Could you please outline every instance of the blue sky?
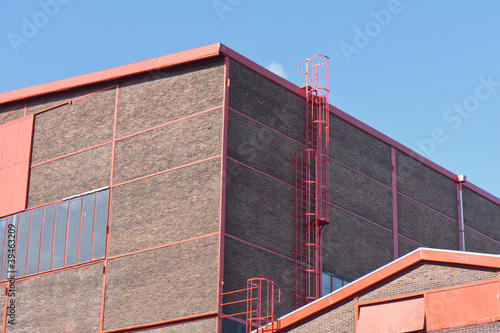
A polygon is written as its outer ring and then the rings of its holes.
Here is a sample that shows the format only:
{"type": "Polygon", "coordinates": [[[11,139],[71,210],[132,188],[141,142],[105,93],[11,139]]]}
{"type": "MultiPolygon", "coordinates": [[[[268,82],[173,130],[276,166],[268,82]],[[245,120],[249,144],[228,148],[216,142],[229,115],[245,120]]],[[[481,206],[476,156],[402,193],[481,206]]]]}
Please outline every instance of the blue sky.
{"type": "Polygon", "coordinates": [[[150,0],[136,1],[120,0],[24,0],[20,1],[1,1],[0,9],[0,93],[126,64],[213,43],[220,42],[265,67],[272,68],[295,84],[303,85],[303,77],[297,76],[297,63],[315,54],[326,54],[331,58],[330,75],[331,103],[339,108],[455,173],[467,175],[468,180],[500,198],[500,49],[500,0],[376,0],[298,1],[228,0],[184,1],[150,0]]]}

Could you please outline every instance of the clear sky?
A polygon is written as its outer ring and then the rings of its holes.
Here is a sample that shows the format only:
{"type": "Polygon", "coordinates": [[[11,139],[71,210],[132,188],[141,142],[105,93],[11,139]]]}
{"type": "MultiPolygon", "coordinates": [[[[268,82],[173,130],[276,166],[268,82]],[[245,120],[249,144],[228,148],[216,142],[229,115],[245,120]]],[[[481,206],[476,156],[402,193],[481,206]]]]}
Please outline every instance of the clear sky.
{"type": "Polygon", "coordinates": [[[297,74],[297,63],[315,54],[327,54],[331,60],[330,75],[331,103],[344,111],[455,173],[466,175],[471,182],[500,198],[500,0],[338,0],[334,1],[192,0],[24,0],[0,2],[0,92],[8,91],[113,67],[214,43],[220,42],[263,66],[274,70],[300,86],[305,82],[297,74]]]}

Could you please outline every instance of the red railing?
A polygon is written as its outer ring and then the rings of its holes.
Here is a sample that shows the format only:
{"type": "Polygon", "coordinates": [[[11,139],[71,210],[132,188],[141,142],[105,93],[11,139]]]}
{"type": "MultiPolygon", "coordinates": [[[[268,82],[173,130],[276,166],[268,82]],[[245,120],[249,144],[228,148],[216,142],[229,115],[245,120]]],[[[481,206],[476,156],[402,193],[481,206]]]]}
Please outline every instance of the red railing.
{"type": "Polygon", "coordinates": [[[258,333],[273,333],[277,327],[275,327],[275,304],[280,302],[281,298],[281,293],[280,288],[275,285],[272,281],[262,278],[253,278],[247,280],[247,288],[220,294],[223,297],[229,295],[236,298],[242,298],[232,301],[221,303],[221,306],[235,305],[240,304],[245,304],[246,311],[241,311],[237,313],[229,314],[221,316],[221,318],[232,317],[245,316],[246,328],[247,333],[254,331],[258,333]]]}

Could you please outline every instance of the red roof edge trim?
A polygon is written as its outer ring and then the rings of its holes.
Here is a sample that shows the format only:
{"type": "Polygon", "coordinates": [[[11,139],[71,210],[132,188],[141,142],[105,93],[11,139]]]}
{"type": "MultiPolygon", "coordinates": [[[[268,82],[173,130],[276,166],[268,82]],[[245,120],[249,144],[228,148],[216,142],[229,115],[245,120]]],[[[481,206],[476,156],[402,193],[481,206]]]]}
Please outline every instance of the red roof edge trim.
{"type": "Polygon", "coordinates": [[[222,44],[221,44],[220,48],[220,52],[228,57],[261,75],[281,86],[287,89],[300,96],[304,96],[303,90],[299,87],[285,79],[263,67],[229,48],[222,44]]]}
{"type": "Polygon", "coordinates": [[[21,100],[45,94],[58,92],[86,85],[120,78],[131,75],[181,64],[213,57],[220,55],[219,49],[221,44],[217,43],[159,57],[138,62],[78,76],[56,81],[19,89],[7,92],[0,93],[0,104],[21,100]]]}

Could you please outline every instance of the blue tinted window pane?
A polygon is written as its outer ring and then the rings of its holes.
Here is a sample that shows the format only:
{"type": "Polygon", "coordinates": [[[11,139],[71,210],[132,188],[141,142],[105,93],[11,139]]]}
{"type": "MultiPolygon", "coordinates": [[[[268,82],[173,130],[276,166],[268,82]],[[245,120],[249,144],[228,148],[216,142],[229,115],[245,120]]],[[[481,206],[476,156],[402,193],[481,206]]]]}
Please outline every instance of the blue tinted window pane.
{"type": "Polygon", "coordinates": [[[68,211],[68,205],[69,201],[65,201],[57,204],[56,215],[56,221],[54,235],[54,240],[52,262],[52,269],[60,268],[64,266],[64,260],[65,248],[66,234],[68,211]]]}
{"type": "Polygon", "coordinates": [[[11,273],[15,270],[14,263],[14,259],[15,259],[14,255],[16,240],[16,236],[18,220],[18,214],[11,216],[7,217],[6,224],[7,222],[7,231],[5,240],[3,264],[2,280],[6,280],[15,274],[11,273]]]}
{"type": "Polygon", "coordinates": [[[83,196],[83,200],[82,217],[80,235],[80,244],[78,260],[79,263],[82,262],[90,261],[91,257],[92,238],[94,215],[95,193],[83,196]]]}
{"type": "Polygon", "coordinates": [[[27,211],[19,214],[19,221],[18,226],[16,243],[15,264],[18,278],[26,275],[25,268],[26,270],[26,259],[27,251],[30,220],[31,211],[27,211]]]}
{"type": "Polygon", "coordinates": [[[79,234],[80,232],[80,222],[82,203],[82,197],[78,197],[70,200],[70,204],[69,221],[67,234],[66,253],[66,257],[65,266],[73,265],[77,263],[79,234]]]}
{"type": "Polygon", "coordinates": [[[26,275],[38,273],[38,262],[40,245],[40,241],[42,222],[43,212],[43,208],[40,208],[32,210],[31,214],[31,223],[29,237],[28,256],[27,260],[28,260],[27,266],[26,275]]]}
{"type": "MultiPolygon", "coordinates": [[[[4,256],[3,255],[4,247],[4,243],[6,239],[6,228],[7,218],[5,217],[0,219],[0,260],[2,260],[4,256]]],[[[4,275],[2,274],[0,273],[0,275],[4,275]]]]}
{"type": "Polygon", "coordinates": [[[106,231],[107,225],[108,212],[109,198],[109,190],[105,190],[96,193],[96,209],[95,216],[94,235],[92,257],[93,260],[103,258],[105,254],[106,231]]]}
{"type": "Polygon", "coordinates": [[[330,293],[331,291],[331,275],[327,273],[323,272],[322,273],[322,295],[320,296],[324,296],[330,293]]]}
{"type": "Polygon", "coordinates": [[[339,289],[342,287],[342,279],[341,279],[337,277],[333,276],[332,278],[332,282],[333,286],[332,291],[339,289]]]}
{"type": "Polygon", "coordinates": [[[42,237],[40,253],[39,272],[50,270],[51,257],[52,251],[52,243],[54,227],[55,209],[57,205],[53,204],[45,207],[43,222],[42,231],[42,237]]]}

